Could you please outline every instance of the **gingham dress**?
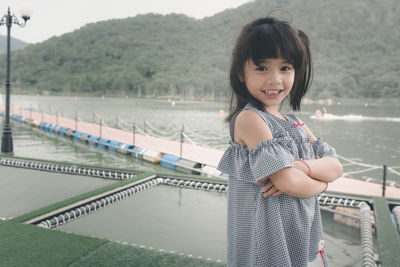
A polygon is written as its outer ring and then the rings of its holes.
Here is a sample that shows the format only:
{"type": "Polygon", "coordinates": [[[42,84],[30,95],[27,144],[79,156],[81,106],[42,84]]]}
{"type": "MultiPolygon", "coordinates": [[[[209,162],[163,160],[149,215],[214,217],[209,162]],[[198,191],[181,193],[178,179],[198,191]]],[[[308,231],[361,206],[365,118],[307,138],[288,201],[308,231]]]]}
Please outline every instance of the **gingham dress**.
{"type": "Polygon", "coordinates": [[[283,120],[265,111],[260,110],[249,104],[243,109],[255,111],[268,125],[273,135],[273,139],[261,142],[252,150],[234,142],[233,135],[234,123],[238,114],[234,116],[230,124],[231,141],[219,164],[218,169],[229,175],[228,212],[227,242],[228,246],[228,266],[247,267],[254,266],[281,267],[306,267],[312,262],[320,261],[323,267],[322,256],[326,267],[327,266],[326,251],[318,253],[323,239],[323,235],[320,211],[317,196],[308,198],[299,198],[284,194],[272,197],[264,198],[261,191],[263,185],[255,184],[258,180],[287,167],[292,167],[295,159],[314,159],[317,154],[321,158],[326,156],[337,157],[334,149],[320,140],[310,143],[310,138],[301,126],[296,126],[300,121],[293,115],[285,115],[287,120],[283,120]]]}

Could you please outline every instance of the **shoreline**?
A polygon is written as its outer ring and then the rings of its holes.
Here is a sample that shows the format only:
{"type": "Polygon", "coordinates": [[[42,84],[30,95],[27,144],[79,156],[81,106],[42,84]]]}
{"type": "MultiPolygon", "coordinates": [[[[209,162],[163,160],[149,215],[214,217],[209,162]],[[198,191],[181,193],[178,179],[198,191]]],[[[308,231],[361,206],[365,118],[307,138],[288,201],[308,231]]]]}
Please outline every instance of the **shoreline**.
{"type": "MultiPolygon", "coordinates": [[[[228,97],[196,96],[162,95],[155,96],[151,95],[146,95],[140,96],[132,94],[127,94],[123,92],[110,93],[103,96],[102,92],[96,92],[92,94],[86,93],[78,93],[74,94],[72,93],[52,94],[46,91],[40,93],[32,93],[25,91],[13,91],[15,92],[10,95],[14,96],[59,97],[64,97],[81,98],[79,97],[89,98],[118,99],[134,99],[155,100],[178,101],[183,101],[216,102],[220,102],[229,103],[230,99],[228,97]]],[[[337,98],[317,99],[313,99],[305,97],[302,102],[302,105],[340,106],[341,105],[345,106],[349,105],[371,107],[377,107],[381,106],[390,107],[400,107],[400,104],[397,99],[389,98],[390,99],[382,98],[337,98]]],[[[0,90],[0,96],[4,97],[5,93],[4,90],[0,90]]]]}

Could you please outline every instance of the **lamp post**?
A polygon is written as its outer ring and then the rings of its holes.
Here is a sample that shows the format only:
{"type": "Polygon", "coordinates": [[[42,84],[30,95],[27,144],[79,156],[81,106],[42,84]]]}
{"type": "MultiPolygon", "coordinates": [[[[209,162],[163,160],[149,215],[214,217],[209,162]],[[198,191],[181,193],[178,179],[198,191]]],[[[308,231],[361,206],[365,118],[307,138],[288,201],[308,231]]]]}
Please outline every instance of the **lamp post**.
{"type": "Polygon", "coordinates": [[[7,74],[5,83],[6,87],[6,114],[5,121],[3,129],[2,141],[1,152],[4,154],[13,155],[13,149],[12,132],[10,124],[10,88],[11,84],[10,79],[10,32],[12,24],[16,24],[22,27],[24,27],[26,23],[30,18],[30,14],[22,14],[23,23],[20,23],[15,15],[10,13],[10,8],[8,8],[8,12],[2,17],[0,21],[0,25],[7,25],[7,74]]]}

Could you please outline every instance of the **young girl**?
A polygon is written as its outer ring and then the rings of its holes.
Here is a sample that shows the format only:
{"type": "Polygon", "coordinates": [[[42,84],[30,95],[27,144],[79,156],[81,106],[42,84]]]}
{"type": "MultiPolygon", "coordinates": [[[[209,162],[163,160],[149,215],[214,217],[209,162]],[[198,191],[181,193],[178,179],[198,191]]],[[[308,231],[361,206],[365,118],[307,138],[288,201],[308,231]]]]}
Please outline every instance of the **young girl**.
{"type": "Polygon", "coordinates": [[[317,196],[326,190],[329,183],[341,176],[342,170],[334,149],[313,135],[306,125],[294,115],[280,113],[280,105],[285,98],[289,99],[291,108],[295,111],[299,110],[301,101],[311,83],[312,75],[312,65],[308,39],[304,32],[295,30],[287,23],[268,17],[256,20],[243,28],[234,49],[230,74],[231,86],[231,111],[229,116],[231,137],[230,146],[222,157],[218,168],[229,175],[228,212],[228,266],[249,267],[249,266],[286,267],[327,266],[327,258],[324,245],[320,211],[317,196]]]}

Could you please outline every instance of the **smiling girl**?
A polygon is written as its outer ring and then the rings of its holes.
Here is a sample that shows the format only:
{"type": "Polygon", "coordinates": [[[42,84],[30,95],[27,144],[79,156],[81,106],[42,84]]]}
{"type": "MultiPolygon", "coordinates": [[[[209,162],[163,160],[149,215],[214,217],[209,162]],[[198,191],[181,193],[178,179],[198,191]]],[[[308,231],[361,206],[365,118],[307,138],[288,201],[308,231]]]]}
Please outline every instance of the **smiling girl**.
{"type": "Polygon", "coordinates": [[[280,109],[282,101],[288,97],[292,111],[299,111],[301,100],[310,86],[312,78],[312,64],[308,37],[302,32],[294,29],[287,23],[269,17],[256,20],[243,28],[234,49],[230,74],[231,86],[231,105],[229,117],[231,141],[217,168],[229,175],[228,212],[228,266],[282,266],[286,267],[327,266],[327,259],[319,206],[317,196],[326,191],[329,183],[341,176],[342,170],[334,149],[314,136],[307,126],[293,114],[281,114],[280,109]]]}

